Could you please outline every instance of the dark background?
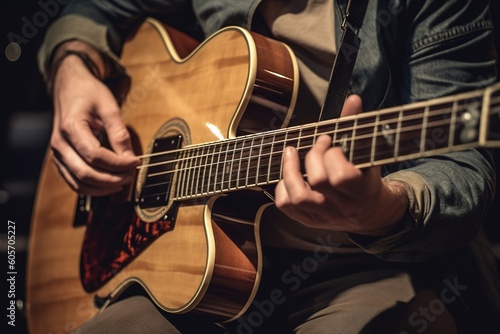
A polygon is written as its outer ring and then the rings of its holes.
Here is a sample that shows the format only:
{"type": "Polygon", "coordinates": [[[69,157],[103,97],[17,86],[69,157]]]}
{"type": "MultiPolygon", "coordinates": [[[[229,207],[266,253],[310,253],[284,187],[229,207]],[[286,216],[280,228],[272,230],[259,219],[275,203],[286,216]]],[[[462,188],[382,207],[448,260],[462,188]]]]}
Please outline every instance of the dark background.
{"type": "MultiPolygon", "coordinates": [[[[2,219],[1,223],[3,227],[0,236],[2,260],[0,267],[3,276],[7,271],[6,250],[6,228],[7,220],[15,221],[16,229],[16,265],[17,269],[16,290],[16,297],[21,304],[25,297],[24,285],[27,242],[33,202],[37,184],[38,176],[50,135],[51,123],[51,104],[48,98],[36,65],[35,55],[47,27],[60,12],[66,0],[17,0],[4,2],[0,20],[1,28],[0,78],[1,82],[0,94],[0,121],[2,173],[0,179],[0,204],[2,219]],[[18,60],[9,62],[4,51],[11,40],[17,40],[21,46],[21,54],[18,60]],[[51,4],[49,9],[41,4],[51,4]]],[[[500,245],[500,226],[487,225],[486,229],[489,237],[496,245],[500,245]]],[[[490,221],[499,223],[500,211],[500,196],[497,196],[491,214],[490,221]]],[[[15,333],[25,333],[26,329],[21,309],[17,312],[15,333]]],[[[492,4],[494,8],[493,13],[499,13],[500,7],[497,0],[493,0],[492,4]]],[[[499,14],[494,14],[498,29],[500,29],[499,14]]],[[[2,312],[2,321],[1,328],[5,328],[5,316],[2,312]]],[[[1,291],[2,299],[6,298],[7,291],[1,291]]],[[[500,154],[497,153],[497,162],[500,167],[500,154]]],[[[500,33],[497,33],[497,46],[499,42],[500,33]]],[[[2,308],[6,307],[4,301],[2,308]]]]}

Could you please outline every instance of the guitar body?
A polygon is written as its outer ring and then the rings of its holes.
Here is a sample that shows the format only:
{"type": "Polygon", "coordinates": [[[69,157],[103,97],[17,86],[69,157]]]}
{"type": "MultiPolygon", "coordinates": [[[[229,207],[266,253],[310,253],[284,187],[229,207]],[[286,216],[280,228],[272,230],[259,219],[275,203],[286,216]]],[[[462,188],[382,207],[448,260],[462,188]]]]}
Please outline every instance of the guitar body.
{"type": "MultiPolygon", "coordinates": [[[[144,176],[140,170],[134,189],[109,197],[96,199],[78,195],[69,188],[53,164],[49,149],[42,169],[30,233],[27,288],[27,314],[30,333],[69,333],[99,312],[99,304],[112,302],[120,297],[129,286],[139,284],[160,308],[170,313],[200,312],[211,315],[220,322],[238,318],[251,303],[259,284],[262,269],[259,230],[259,217],[270,201],[263,189],[243,189],[237,192],[168,201],[158,206],[140,207],[137,202],[144,176]]],[[[296,62],[290,50],[282,44],[234,27],[223,29],[199,44],[149,18],[125,45],[122,57],[131,77],[131,85],[122,107],[123,119],[130,130],[137,155],[149,156],[164,137],[178,145],[170,149],[217,141],[286,126],[294,107],[298,83],[296,62]]]]}

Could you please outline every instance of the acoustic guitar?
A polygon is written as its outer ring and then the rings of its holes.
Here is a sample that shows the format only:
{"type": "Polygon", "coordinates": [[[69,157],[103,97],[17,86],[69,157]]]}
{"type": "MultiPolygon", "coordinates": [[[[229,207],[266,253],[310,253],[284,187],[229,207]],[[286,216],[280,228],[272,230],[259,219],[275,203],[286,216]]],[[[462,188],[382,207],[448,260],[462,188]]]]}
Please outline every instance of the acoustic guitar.
{"type": "Polygon", "coordinates": [[[330,134],[333,145],[341,146],[346,156],[354,165],[361,168],[476,147],[500,147],[500,86],[496,85],[472,92],[326,121],[289,126],[298,92],[298,68],[293,53],[286,45],[238,27],[226,27],[199,43],[153,19],[147,19],[124,47],[122,57],[131,77],[131,84],[122,104],[123,118],[131,133],[136,152],[142,160],[133,186],[119,194],[97,198],[77,194],[69,188],[52,163],[51,150],[47,151],[39,182],[30,232],[27,287],[27,317],[30,333],[69,333],[96,314],[101,307],[119,298],[132,286],[140,286],[162,310],[172,313],[199,312],[213,316],[218,322],[236,320],[249,307],[258,289],[262,273],[262,250],[259,233],[260,219],[265,209],[273,204],[272,188],[281,178],[281,156],[285,146],[296,146],[302,160],[320,134],[330,134]]]}

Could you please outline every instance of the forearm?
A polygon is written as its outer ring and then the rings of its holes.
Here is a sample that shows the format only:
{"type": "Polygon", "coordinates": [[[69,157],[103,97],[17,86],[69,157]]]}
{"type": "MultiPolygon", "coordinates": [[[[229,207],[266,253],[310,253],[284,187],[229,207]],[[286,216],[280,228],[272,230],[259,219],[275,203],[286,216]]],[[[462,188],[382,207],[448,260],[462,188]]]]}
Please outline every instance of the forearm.
{"type": "MultiPolygon", "coordinates": [[[[352,235],[353,240],[367,251],[387,259],[400,260],[421,260],[436,254],[440,254],[463,247],[475,235],[481,224],[493,198],[495,174],[493,161],[487,151],[467,150],[387,166],[386,180],[396,181],[405,184],[409,202],[408,211],[392,234],[379,238],[352,235]]],[[[394,73],[402,73],[395,83],[399,102],[404,104],[472,90],[487,86],[495,82],[497,70],[495,62],[492,25],[487,1],[453,0],[445,3],[437,1],[412,1],[406,11],[401,14],[405,19],[398,22],[398,31],[406,31],[405,36],[398,36],[395,46],[401,53],[394,64],[394,73]]]]}
{"type": "Polygon", "coordinates": [[[61,44],[55,51],[51,61],[47,66],[46,84],[49,92],[52,93],[52,92],[59,69],[63,64],[65,62],[75,61],[74,57],[80,62],[82,62],[87,68],[97,79],[102,80],[108,77],[109,67],[100,52],[90,44],[77,40],[71,40],[61,44]],[[68,60],[69,57],[72,60],[68,60]]]}
{"type": "Polygon", "coordinates": [[[390,260],[422,260],[436,254],[442,254],[463,247],[475,234],[479,228],[492,202],[495,189],[495,171],[491,156],[486,152],[482,155],[477,149],[458,152],[412,161],[413,165],[404,170],[388,174],[386,180],[400,182],[406,185],[409,203],[406,215],[399,223],[398,227],[391,234],[380,237],[370,237],[358,235],[351,235],[353,241],[369,252],[390,260]]]}

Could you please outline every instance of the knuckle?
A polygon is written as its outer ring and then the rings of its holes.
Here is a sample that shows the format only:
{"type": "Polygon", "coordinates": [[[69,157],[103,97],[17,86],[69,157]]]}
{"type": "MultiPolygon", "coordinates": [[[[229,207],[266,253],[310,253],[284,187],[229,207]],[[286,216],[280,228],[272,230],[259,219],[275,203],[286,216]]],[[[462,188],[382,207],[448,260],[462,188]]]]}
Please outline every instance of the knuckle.
{"type": "Polygon", "coordinates": [[[74,175],[77,180],[83,183],[88,183],[91,179],[91,173],[88,171],[82,168],[79,168],[73,171],[73,173],[74,175]]]}
{"type": "Polygon", "coordinates": [[[128,131],[125,127],[120,127],[114,134],[114,136],[115,140],[121,143],[124,143],[130,140],[130,135],[128,131]]]}
{"type": "Polygon", "coordinates": [[[309,198],[309,197],[306,191],[298,191],[291,194],[290,199],[291,204],[295,206],[298,206],[303,204],[307,202],[309,198]]]}
{"type": "Polygon", "coordinates": [[[280,209],[283,209],[287,207],[287,203],[288,203],[285,199],[279,196],[278,195],[275,199],[275,206],[280,209]]]}
{"type": "Polygon", "coordinates": [[[82,157],[89,165],[93,165],[97,163],[100,159],[99,154],[97,150],[92,150],[86,149],[82,147],[80,150],[80,153],[82,157]]]}
{"type": "Polygon", "coordinates": [[[349,176],[344,170],[340,169],[338,169],[328,175],[328,182],[334,187],[341,187],[345,185],[349,182],[349,176]]]}
{"type": "Polygon", "coordinates": [[[58,129],[62,136],[66,138],[70,138],[71,136],[73,126],[72,122],[67,119],[69,118],[63,118],[60,123],[59,125],[59,129],[58,129]]]}
{"type": "Polygon", "coordinates": [[[307,181],[312,188],[322,187],[328,183],[328,178],[327,180],[326,176],[317,174],[308,174],[307,181]]]}
{"type": "Polygon", "coordinates": [[[59,145],[60,141],[58,136],[53,133],[50,138],[50,146],[53,151],[58,152],[59,150],[59,145]]]}
{"type": "Polygon", "coordinates": [[[310,162],[315,160],[317,156],[318,155],[316,151],[315,147],[312,147],[305,155],[305,161],[310,162]]]}

